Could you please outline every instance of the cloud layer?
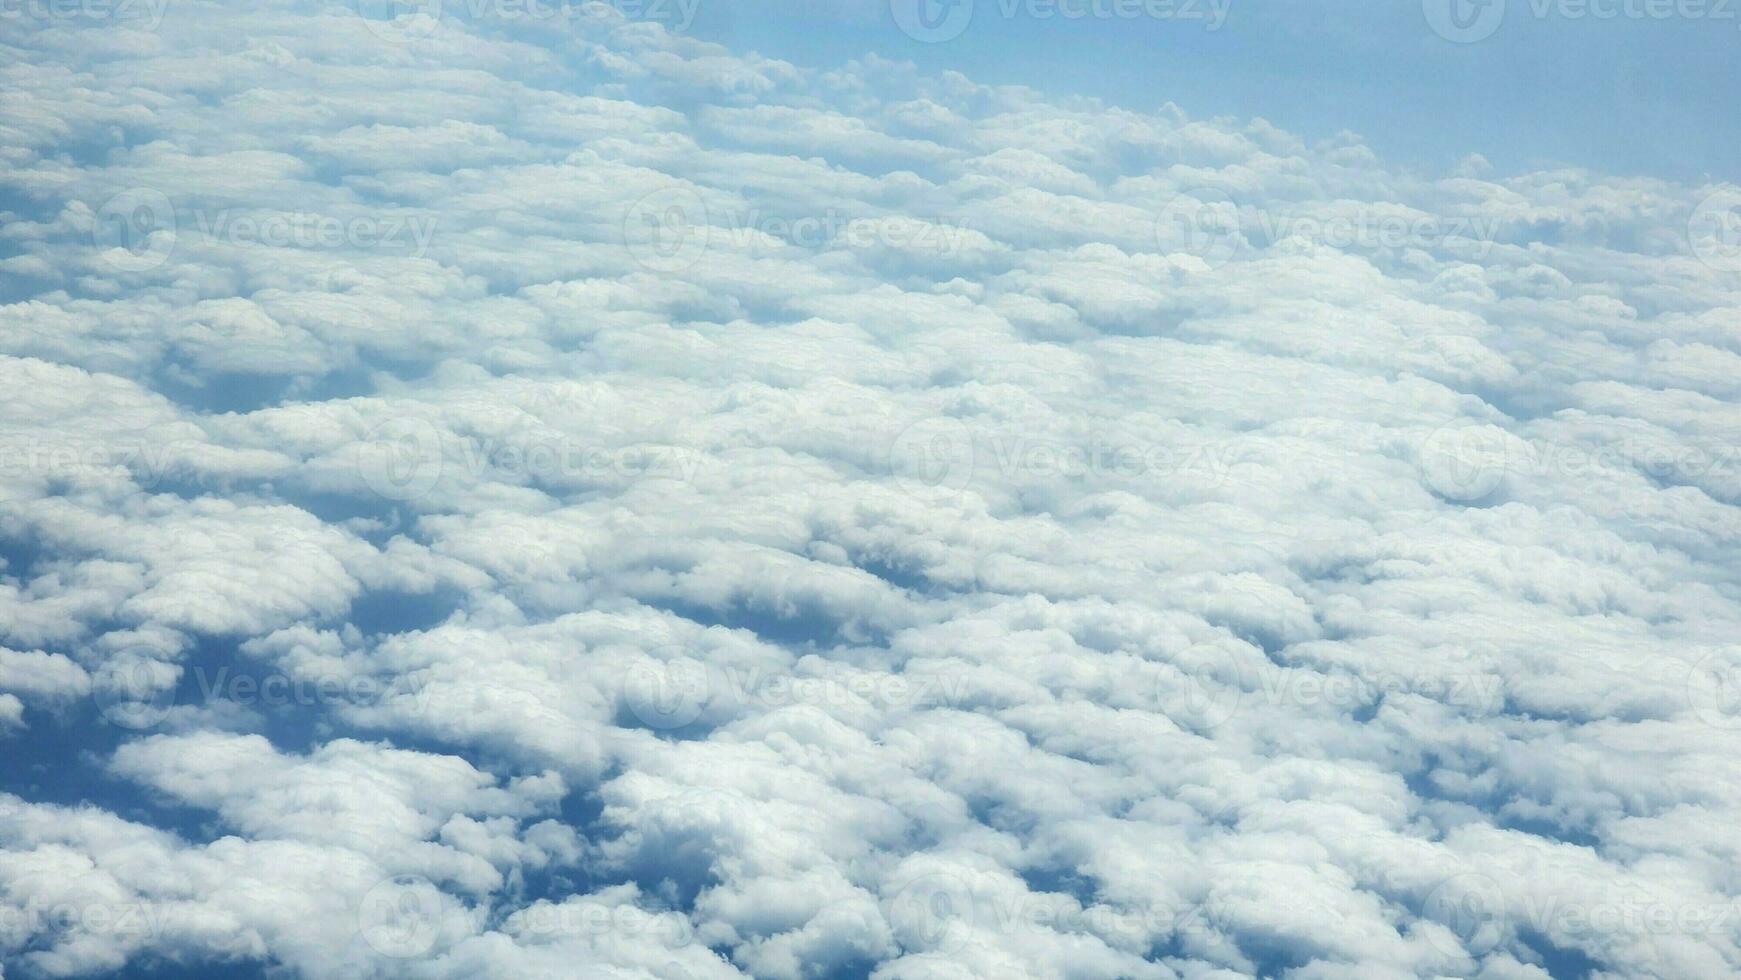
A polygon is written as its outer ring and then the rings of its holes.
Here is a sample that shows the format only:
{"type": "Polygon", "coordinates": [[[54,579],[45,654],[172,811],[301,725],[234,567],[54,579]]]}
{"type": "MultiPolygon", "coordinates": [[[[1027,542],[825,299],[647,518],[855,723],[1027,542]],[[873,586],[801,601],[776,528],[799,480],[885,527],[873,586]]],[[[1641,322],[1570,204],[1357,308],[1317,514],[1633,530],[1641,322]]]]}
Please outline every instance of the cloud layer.
{"type": "Polygon", "coordinates": [[[693,40],[664,22],[589,4],[545,21],[494,13],[371,19],[336,4],[182,2],[142,21],[92,14],[0,20],[0,302],[0,735],[17,753],[0,771],[0,972],[80,977],[137,965],[280,970],[291,976],[1066,978],[1724,976],[1741,971],[1734,823],[1741,817],[1741,584],[1734,559],[1741,536],[1741,190],[1562,170],[1498,177],[1476,156],[1445,176],[1389,168],[1352,135],[1312,144],[1259,120],[1195,119],[1169,103],[1142,114],[868,58],[821,72],[693,40]]]}

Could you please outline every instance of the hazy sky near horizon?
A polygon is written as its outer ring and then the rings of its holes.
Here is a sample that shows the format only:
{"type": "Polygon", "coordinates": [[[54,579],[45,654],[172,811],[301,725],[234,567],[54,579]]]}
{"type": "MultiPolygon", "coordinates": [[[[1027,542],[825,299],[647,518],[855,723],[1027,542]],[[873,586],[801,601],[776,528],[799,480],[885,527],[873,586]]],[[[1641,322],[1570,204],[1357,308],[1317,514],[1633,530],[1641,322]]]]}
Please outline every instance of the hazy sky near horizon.
{"type": "Polygon", "coordinates": [[[1092,95],[1142,112],[1170,100],[1199,116],[1260,117],[1312,139],[1352,130],[1395,163],[1444,170],[1468,153],[1480,153],[1506,173],[1572,164],[1630,176],[1741,179],[1741,70],[1741,8],[1729,0],[1175,0],[1150,6],[1125,0],[941,0],[922,0],[938,10],[972,11],[966,27],[945,42],[918,41],[900,30],[887,0],[721,4],[699,0],[690,29],[693,35],[819,68],[872,52],[934,70],[957,69],[985,83],[1032,84],[1049,92],[1092,95]],[[1454,15],[1476,27],[1451,39],[1433,30],[1434,23],[1455,24],[1454,15]]]}

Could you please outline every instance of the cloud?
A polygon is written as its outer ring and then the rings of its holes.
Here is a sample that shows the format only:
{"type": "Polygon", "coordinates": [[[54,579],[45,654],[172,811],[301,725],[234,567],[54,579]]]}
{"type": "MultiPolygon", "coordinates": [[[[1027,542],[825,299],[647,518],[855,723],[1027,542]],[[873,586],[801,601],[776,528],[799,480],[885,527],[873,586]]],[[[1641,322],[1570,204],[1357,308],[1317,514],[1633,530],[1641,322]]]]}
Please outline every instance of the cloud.
{"type": "Polygon", "coordinates": [[[821,977],[1706,976],[1741,970],[1727,827],[1734,825],[1741,417],[1734,410],[1740,282],[1720,206],[1733,190],[1562,169],[1503,176],[1473,161],[1442,177],[1391,166],[1349,134],[1314,144],[1263,122],[1123,110],[871,58],[814,70],[704,42],[616,10],[541,24],[504,16],[381,19],[296,3],[177,7],[155,25],[0,19],[10,50],[0,269],[0,729],[21,760],[0,768],[0,964],[19,975],[90,976],[145,962],[273,966],[299,976],[821,977]],[[315,693],[280,710],[211,681],[219,669],[257,689],[315,693]]]}

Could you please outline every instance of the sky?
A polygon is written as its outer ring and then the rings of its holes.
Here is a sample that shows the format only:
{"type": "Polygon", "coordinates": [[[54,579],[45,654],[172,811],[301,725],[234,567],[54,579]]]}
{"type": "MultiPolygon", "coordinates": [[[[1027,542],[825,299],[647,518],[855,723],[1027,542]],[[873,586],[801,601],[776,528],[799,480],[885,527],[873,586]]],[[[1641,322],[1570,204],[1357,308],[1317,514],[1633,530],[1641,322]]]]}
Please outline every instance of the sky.
{"type": "MultiPolygon", "coordinates": [[[[942,0],[923,3],[968,14],[948,39],[916,39],[901,31],[888,2],[833,0],[822,3],[706,4],[694,6],[690,32],[698,37],[819,68],[873,53],[936,71],[959,70],[984,83],[1037,85],[1050,93],[1088,95],[1143,112],[1172,100],[1198,116],[1259,117],[1314,140],[1351,130],[1395,164],[1443,172],[1469,153],[1480,153],[1507,174],[1571,164],[1616,174],[1733,180],[1741,176],[1734,105],[1741,100],[1741,75],[1732,68],[1741,39],[1741,10],[1723,3],[1635,0],[1423,0],[1219,0],[1198,0],[1121,6],[1112,0],[965,0],[948,9],[942,0]],[[1432,29],[1466,8],[1474,31],[1447,37],[1432,29]]],[[[919,13],[919,0],[901,2],[919,13]]]]}
{"type": "Polygon", "coordinates": [[[1102,0],[1070,19],[1035,0],[594,3],[25,0],[0,7],[0,844],[0,977],[1194,980],[1454,977],[1531,980],[1741,976],[1741,632],[1741,192],[1734,169],[1732,21],[1719,3],[1226,4],[1102,0]]]}

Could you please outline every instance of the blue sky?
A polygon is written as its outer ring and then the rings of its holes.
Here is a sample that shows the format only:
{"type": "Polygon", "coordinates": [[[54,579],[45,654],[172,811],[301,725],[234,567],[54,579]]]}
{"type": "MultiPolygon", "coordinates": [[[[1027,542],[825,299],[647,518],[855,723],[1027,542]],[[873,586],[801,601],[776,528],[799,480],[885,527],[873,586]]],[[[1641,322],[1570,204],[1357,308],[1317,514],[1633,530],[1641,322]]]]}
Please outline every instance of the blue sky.
{"type": "MultiPolygon", "coordinates": [[[[702,1],[691,29],[694,35],[818,68],[871,52],[936,70],[955,69],[981,81],[1031,85],[1050,93],[1087,94],[1142,111],[1172,100],[1194,115],[1260,116],[1303,136],[1328,139],[1344,129],[1357,133],[1389,160],[1443,172],[1468,153],[1480,153],[1505,173],[1573,164],[1618,174],[1730,179],[1741,176],[1741,124],[1733,108],[1741,102],[1741,9],[1715,0],[1670,8],[1694,13],[1655,17],[1645,0],[1598,0],[1586,7],[1542,0],[1494,0],[1505,15],[1498,29],[1478,43],[1453,43],[1434,33],[1418,0],[1230,0],[1223,25],[1141,16],[1033,17],[1030,0],[974,0],[971,26],[946,43],[920,43],[901,33],[883,2],[733,4],[702,1]]],[[[1208,1],[1176,9],[1209,15],[1208,1]]]]}

